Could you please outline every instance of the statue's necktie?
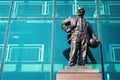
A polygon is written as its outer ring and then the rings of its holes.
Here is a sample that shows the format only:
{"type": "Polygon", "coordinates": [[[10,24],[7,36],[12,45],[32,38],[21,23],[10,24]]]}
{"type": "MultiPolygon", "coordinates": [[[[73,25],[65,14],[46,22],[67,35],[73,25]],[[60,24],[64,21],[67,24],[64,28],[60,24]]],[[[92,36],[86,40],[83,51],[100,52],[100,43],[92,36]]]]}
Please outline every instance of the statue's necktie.
{"type": "Polygon", "coordinates": [[[78,29],[81,31],[83,31],[83,21],[81,17],[79,18],[78,19],[78,29]]]}

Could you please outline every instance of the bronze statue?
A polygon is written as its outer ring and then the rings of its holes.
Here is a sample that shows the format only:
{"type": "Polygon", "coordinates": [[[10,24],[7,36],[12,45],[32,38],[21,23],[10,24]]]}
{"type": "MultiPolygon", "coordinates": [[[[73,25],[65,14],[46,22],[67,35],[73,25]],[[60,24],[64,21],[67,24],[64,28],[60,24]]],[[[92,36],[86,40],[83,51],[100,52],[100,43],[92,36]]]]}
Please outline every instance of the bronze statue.
{"type": "Polygon", "coordinates": [[[89,22],[87,22],[84,18],[85,11],[84,8],[80,7],[77,10],[77,16],[73,16],[69,17],[66,19],[65,20],[61,25],[62,29],[66,32],[68,33],[68,42],[70,45],[70,49],[69,62],[69,66],[75,66],[77,64],[79,66],[84,66],[86,58],[86,53],[89,46],[95,48],[97,47],[99,42],[95,35],[89,22]]]}

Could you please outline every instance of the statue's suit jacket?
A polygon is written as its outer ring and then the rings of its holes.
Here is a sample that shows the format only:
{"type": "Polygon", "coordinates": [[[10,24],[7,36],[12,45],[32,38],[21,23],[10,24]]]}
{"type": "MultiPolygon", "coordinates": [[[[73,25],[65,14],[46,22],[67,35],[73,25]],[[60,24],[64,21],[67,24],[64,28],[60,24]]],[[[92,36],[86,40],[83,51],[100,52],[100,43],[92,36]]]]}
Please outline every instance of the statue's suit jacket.
{"type": "MultiPolygon", "coordinates": [[[[66,18],[61,25],[61,27],[62,27],[64,31],[68,33],[68,43],[70,43],[72,36],[72,35],[75,31],[77,27],[78,17],[72,16],[67,18],[66,18]]],[[[87,41],[89,44],[90,38],[97,39],[95,35],[89,22],[88,22],[83,18],[82,17],[82,22],[84,29],[87,41]]]]}

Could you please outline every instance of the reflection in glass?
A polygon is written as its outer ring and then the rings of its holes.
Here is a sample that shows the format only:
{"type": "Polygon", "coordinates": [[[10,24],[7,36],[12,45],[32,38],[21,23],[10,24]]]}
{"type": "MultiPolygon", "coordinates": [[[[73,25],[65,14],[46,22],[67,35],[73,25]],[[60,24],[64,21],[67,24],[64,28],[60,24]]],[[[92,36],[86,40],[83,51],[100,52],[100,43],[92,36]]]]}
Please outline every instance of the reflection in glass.
{"type": "Polygon", "coordinates": [[[49,5],[53,5],[53,1],[30,1],[32,0],[28,1],[16,1],[18,0],[14,1],[14,3],[12,17],[21,17],[19,18],[24,17],[26,18],[31,17],[31,18],[42,17],[43,18],[44,16],[44,18],[48,17],[52,17],[52,8],[54,7],[49,5]]]}
{"type": "Polygon", "coordinates": [[[76,15],[76,12],[78,11],[76,11],[79,6],[81,7],[85,7],[84,8],[86,12],[85,17],[94,18],[94,15],[96,18],[96,12],[95,14],[96,10],[95,0],[87,1],[77,0],[79,1],[75,0],[73,1],[55,1],[57,2],[56,5],[56,17],[66,17],[76,15]]]}
{"type": "Polygon", "coordinates": [[[119,12],[120,6],[120,1],[118,0],[102,0],[98,3],[101,3],[99,4],[104,6],[101,6],[100,11],[101,14],[99,15],[103,18],[106,18],[104,17],[109,18],[115,18],[120,17],[120,10],[119,12]]]}

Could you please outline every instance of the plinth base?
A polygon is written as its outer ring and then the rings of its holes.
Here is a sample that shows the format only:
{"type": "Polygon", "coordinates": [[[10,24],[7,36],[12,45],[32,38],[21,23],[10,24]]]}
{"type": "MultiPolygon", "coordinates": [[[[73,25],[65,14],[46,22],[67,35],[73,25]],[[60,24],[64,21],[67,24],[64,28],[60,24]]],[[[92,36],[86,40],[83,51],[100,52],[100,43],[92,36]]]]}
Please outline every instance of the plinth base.
{"type": "Polygon", "coordinates": [[[65,69],[59,71],[59,73],[57,75],[57,80],[102,80],[102,76],[101,75],[99,72],[100,71],[96,69],[92,69],[92,67],[88,66],[74,66],[70,67],[69,66],[65,67],[65,69]]]}

